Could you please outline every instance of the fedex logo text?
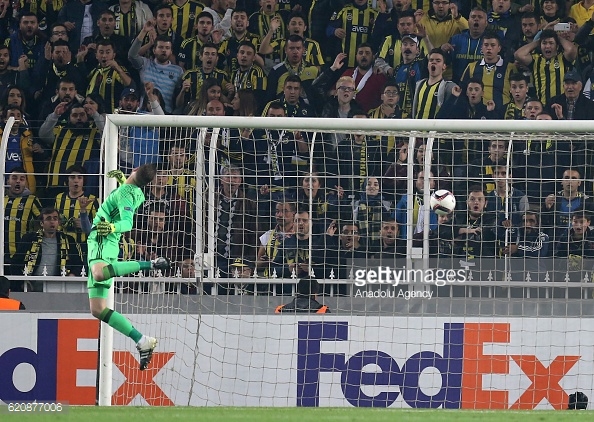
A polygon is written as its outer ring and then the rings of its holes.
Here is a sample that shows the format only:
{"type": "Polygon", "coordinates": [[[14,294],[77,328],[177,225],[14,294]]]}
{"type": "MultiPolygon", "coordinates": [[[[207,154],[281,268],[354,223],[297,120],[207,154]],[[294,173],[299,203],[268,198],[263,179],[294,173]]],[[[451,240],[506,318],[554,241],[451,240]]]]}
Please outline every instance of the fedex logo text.
{"type": "MultiPolygon", "coordinates": [[[[78,349],[78,339],[96,340],[99,326],[99,321],[88,319],[38,319],[37,324],[37,351],[24,347],[16,347],[0,353],[0,400],[7,402],[34,401],[55,401],[66,402],[72,405],[95,405],[96,386],[77,386],[77,371],[82,370],[97,371],[98,354],[97,350],[87,351],[78,349]],[[14,383],[15,369],[22,364],[28,364],[35,370],[35,376],[32,389],[22,392],[14,383]]],[[[150,405],[174,405],[153,379],[174,355],[173,352],[154,353],[150,370],[139,372],[137,359],[129,351],[114,351],[113,362],[126,378],[125,382],[114,392],[112,402],[116,405],[128,405],[140,394],[150,405]]]]}
{"type": "Polygon", "coordinates": [[[405,403],[414,408],[517,409],[534,409],[544,398],[556,409],[567,408],[568,395],[558,383],[579,360],[581,356],[556,356],[548,366],[532,355],[487,355],[483,353],[484,343],[510,343],[510,323],[445,323],[442,355],[432,351],[421,351],[410,356],[401,366],[387,353],[377,350],[363,350],[346,359],[346,355],[339,353],[321,353],[321,342],[349,341],[348,322],[316,322],[299,322],[298,331],[297,388],[297,406],[319,406],[320,396],[319,392],[320,372],[341,372],[341,390],[349,403],[358,407],[389,407],[401,396],[405,403]],[[513,360],[532,383],[510,406],[508,390],[483,390],[483,374],[509,374],[509,363],[513,360]],[[434,367],[441,375],[441,389],[431,397],[421,390],[419,381],[422,371],[434,367]],[[373,396],[365,395],[362,386],[386,386],[386,391],[373,396]],[[380,369],[375,372],[363,371],[368,364],[380,369]]]}

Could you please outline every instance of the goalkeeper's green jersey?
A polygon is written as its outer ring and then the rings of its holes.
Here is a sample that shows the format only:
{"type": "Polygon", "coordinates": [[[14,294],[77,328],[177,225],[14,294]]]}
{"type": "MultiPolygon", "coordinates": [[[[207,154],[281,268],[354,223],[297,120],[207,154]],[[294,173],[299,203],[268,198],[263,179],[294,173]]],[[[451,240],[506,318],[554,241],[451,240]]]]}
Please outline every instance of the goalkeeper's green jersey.
{"type": "Polygon", "coordinates": [[[101,205],[93,221],[94,226],[100,222],[102,218],[106,221],[114,224],[116,233],[122,233],[130,231],[133,226],[134,215],[139,207],[146,200],[142,189],[135,185],[131,184],[123,184],[111,193],[101,205]]]}

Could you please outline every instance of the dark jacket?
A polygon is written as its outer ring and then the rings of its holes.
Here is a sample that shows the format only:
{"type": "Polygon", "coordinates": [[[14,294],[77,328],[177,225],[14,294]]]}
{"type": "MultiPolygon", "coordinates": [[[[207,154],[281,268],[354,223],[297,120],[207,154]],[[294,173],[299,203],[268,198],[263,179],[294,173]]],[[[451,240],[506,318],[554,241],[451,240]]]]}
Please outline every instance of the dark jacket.
{"type": "MultiPolygon", "coordinates": [[[[85,9],[85,5],[79,0],[73,0],[63,5],[63,6],[58,15],[58,22],[62,23],[67,22],[71,22],[75,24],[74,30],[68,32],[70,47],[71,51],[76,52],[81,44],[81,31],[85,9]]],[[[96,24],[102,12],[108,9],[107,4],[106,4],[100,0],[94,0],[91,4],[90,11],[92,18],[92,24],[95,32],[96,28],[96,24]]]]}
{"type": "Polygon", "coordinates": [[[292,312],[297,313],[330,313],[328,306],[320,304],[315,298],[297,296],[290,302],[284,305],[281,305],[275,308],[275,313],[288,313],[292,312]]]}
{"type": "MultiPolygon", "coordinates": [[[[573,116],[573,120],[594,120],[594,106],[593,102],[587,99],[582,92],[576,101],[573,116]]],[[[558,118],[552,107],[553,104],[561,104],[564,119],[567,119],[567,98],[565,94],[562,94],[551,98],[547,106],[549,112],[554,119],[558,118]]]]}

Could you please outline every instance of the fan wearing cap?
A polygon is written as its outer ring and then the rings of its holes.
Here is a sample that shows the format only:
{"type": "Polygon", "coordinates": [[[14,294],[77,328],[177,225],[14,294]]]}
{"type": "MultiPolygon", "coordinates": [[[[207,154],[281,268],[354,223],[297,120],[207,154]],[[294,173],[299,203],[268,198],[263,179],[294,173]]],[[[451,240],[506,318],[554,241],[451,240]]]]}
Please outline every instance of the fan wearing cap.
{"type": "Polygon", "coordinates": [[[581,76],[575,68],[565,74],[563,82],[564,93],[555,97],[551,98],[548,107],[552,116],[557,119],[562,120],[590,120],[594,119],[594,104],[583,94],[582,90],[583,86],[581,76]]]}
{"type": "Polygon", "coordinates": [[[250,267],[249,262],[241,258],[236,258],[232,264],[231,263],[230,275],[234,277],[236,276],[239,278],[249,278],[253,276],[254,270],[250,267]]]}
{"type": "Polygon", "coordinates": [[[297,289],[295,297],[291,302],[276,307],[275,313],[330,313],[329,307],[320,303],[316,300],[316,296],[319,292],[319,284],[316,279],[309,277],[300,279],[297,285],[297,289]]]}

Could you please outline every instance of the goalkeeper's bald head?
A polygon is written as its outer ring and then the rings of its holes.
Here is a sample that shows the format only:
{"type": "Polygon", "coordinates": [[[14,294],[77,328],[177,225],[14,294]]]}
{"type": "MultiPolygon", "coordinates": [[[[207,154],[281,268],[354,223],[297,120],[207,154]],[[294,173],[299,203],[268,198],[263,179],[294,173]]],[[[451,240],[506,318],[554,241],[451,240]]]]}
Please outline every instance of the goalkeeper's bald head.
{"type": "Polygon", "coordinates": [[[134,172],[134,178],[135,184],[139,187],[143,187],[149,183],[153,181],[156,175],[156,166],[153,162],[148,164],[144,164],[137,168],[134,172]]]}

